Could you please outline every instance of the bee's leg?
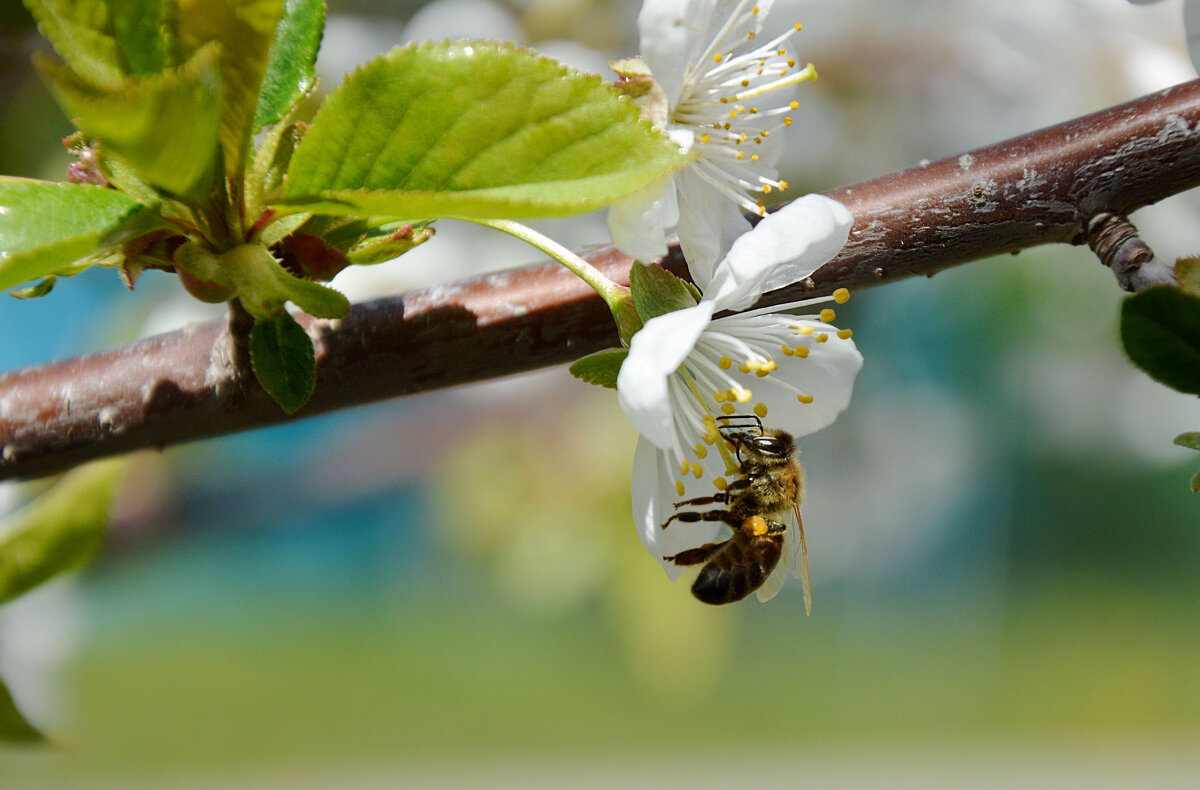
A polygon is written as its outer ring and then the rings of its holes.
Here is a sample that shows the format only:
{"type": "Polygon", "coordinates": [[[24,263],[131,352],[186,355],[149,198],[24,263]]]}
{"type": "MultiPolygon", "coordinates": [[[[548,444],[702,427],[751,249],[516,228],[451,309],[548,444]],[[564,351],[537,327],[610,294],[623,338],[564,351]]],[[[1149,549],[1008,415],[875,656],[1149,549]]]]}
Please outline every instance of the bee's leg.
{"type": "Polygon", "coordinates": [[[702,564],[717,554],[729,541],[728,540],[718,543],[705,544],[697,548],[686,550],[673,556],[664,556],[663,560],[673,562],[678,565],[687,566],[702,564]]]}
{"type": "Polygon", "coordinates": [[[772,535],[784,534],[788,528],[787,524],[774,520],[766,519],[767,527],[767,534],[772,535]]]}
{"type": "Polygon", "coordinates": [[[727,500],[727,494],[724,492],[718,492],[717,494],[685,500],[673,503],[673,507],[678,508],[687,505],[693,505],[724,504],[727,500]]]}
{"type": "Polygon", "coordinates": [[[687,523],[695,523],[705,521],[722,521],[736,530],[740,525],[739,521],[733,517],[729,510],[721,509],[716,509],[705,511],[686,511],[674,514],[660,526],[664,529],[674,520],[687,523]]]}

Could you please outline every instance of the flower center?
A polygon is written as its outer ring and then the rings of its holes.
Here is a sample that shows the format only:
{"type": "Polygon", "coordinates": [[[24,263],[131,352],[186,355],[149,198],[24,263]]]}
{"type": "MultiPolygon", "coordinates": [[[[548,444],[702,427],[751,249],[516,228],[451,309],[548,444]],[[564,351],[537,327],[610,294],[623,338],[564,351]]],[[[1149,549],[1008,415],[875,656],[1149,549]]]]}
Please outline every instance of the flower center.
{"type": "MultiPolygon", "coordinates": [[[[700,438],[688,452],[678,457],[680,477],[675,486],[682,497],[686,478],[700,479],[710,447],[715,447],[725,463],[724,474],[737,474],[738,467],[718,429],[718,418],[750,413],[764,420],[770,411],[767,399],[778,405],[788,402],[777,395],[782,392],[792,395],[798,408],[813,403],[816,397],[796,383],[806,377],[801,366],[817,345],[830,341],[830,324],[836,317],[834,309],[825,308],[814,314],[780,315],[781,311],[802,309],[829,302],[844,303],[850,298],[847,289],[839,289],[831,295],[715,319],[702,334],[677,376],[685,385],[675,399],[688,436],[700,438]],[[771,388],[775,397],[763,398],[760,391],[771,388]]],[[[834,330],[840,340],[852,336],[849,329],[834,330]]],[[[786,415],[774,414],[777,424],[786,424],[786,415]]],[[[711,481],[719,490],[724,483],[723,476],[711,481]]]]}
{"type": "Polygon", "coordinates": [[[764,152],[765,144],[773,133],[792,124],[790,113],[799,107],[786,88],[817,77],[812,63],[798,69],[796,60],[783,45],[802,27],[798,23],[783,34],[764,44],[755,46],[756,30],[760,27],[759,8],[752,0],[741,1],[696,63],[688,66],[680,96],[671,113],[670,123],[693,129],[702,156],[697,160],[695,173],[745,210],[763,214],[766,208],[761,197],[751,198],[752,193],[764,194],[788,188],[787,182],[775,179],[774,155],[764,152]]]}

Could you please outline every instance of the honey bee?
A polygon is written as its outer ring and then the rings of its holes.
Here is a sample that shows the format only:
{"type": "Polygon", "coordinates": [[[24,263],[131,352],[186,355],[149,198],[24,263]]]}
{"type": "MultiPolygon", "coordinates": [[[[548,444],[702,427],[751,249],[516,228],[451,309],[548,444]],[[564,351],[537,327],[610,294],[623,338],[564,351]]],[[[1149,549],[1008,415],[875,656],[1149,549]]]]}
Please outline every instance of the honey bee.
{"type": "Polygon", "coordinates": [[[811,613],[811,591],[807,550],[800,510],[804,486],[803,469],[794,456],[796,443],[791,435],[779,429],[764,429],[757,415],[726,417],[718,431],[733,446],[741,473],[722,493],[675,502],[675,508],[716,504],[724,507],[676,512],[661,525],[665,530],[673,521],[688,523],[719,520],[731,527],[734,535],[723,541],[710,543],[663,558],[685,567],[705,563],[691,589],[696,599],[714,605],[739,601],[757,589],[761,600],[772,598],[782,586],[789,570],[799,559],[806,611],[811,613]],[[785,564],[776,573],[781,557],[785,564]],[[735,420],[746,424],[729,424],[735,420]]]}

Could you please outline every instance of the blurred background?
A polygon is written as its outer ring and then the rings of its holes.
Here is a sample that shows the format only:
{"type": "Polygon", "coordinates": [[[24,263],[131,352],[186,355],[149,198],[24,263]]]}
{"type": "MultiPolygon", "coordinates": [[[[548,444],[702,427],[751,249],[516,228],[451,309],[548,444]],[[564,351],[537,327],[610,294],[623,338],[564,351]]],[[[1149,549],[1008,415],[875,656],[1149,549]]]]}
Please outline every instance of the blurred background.
{"type": "MultiPolygon", "coordinates": [[[[867,359],[850,408],[833,428],[802,440],[815,606],[807,619],[797,581],[772,602],[706,608],[666,577],[637,541],[629,515],[629,474],[635,438],[609,392],[574,381],[565,369],[407,398],[305,422],[134,456],[105,552],[88,570],[0,608],[0,673],[27,714],[56,737],[58,746],[0,750],[0,787],[157,788],[742,786],[762,781],[818,787],[1193,787],[1200,772],[1200,499],[1186,488],[1200,457],[1170,443],[1175,434],[1200,428],[1200,403],[1159,386],[1128,365],[1117,343],[1118,286],[1087,250],[1053,246],[863,292],[837,311],[867,359]]],[[[803,89],[783,169],[796,194],[831,188],[1000,140],[1196,77],[1185,53],[1179,1],[1137,7],[1122,0],[841,0],[779,0],[770,27],[805,24],[793,45],[822,75],[803,89]]],[[[467,36],[515,39],[587,70],[636,51],[636,5],[625,0],[332,0],[319,69],[327,91],[353,66],[406,40],[467,36]]],[[[129,294],[113,271],[90,270],[35,301],[0,301],[0,370],[71,356],[221,314],[185,297],[169,276],[149,271],[129,294]]],[[[27,64],[41,42],[19,3],[0,9],[0,173],[64,179],[69,126],[27,64]]],[[[539,259],[533,250],[449,221],[434,241],[398,261],[341,275],[334,283],[358,300],[539,259]]],[[[1185,194],[1133,217],[1164,258],[1200,252],[1200,200],[1185,194]]],[[[571,247],[605,243],[602,215],[542,225],[571,247]]],[[[0,486],[0,511],[18,506],[35,487],[0,486]]]]}

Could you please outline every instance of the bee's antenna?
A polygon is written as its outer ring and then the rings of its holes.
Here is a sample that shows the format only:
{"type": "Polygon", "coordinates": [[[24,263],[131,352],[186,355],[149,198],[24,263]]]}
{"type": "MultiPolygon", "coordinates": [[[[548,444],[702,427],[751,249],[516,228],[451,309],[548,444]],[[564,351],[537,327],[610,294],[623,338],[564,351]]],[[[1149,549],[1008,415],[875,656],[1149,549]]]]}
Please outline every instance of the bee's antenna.
{"type": "Polygon", "coordinates": [[[760,435],[765,433],[761,420],[757,415],[751,414],[744,415],[728,415],[715,418],[724,423],[719,429],[743,429],[752,427],[756,427],[760,435]],[[742,424],[731,424],[732,421],[737,421],[742,424]]]}

